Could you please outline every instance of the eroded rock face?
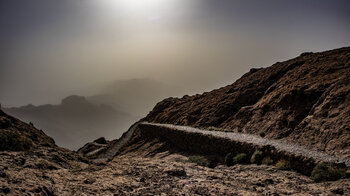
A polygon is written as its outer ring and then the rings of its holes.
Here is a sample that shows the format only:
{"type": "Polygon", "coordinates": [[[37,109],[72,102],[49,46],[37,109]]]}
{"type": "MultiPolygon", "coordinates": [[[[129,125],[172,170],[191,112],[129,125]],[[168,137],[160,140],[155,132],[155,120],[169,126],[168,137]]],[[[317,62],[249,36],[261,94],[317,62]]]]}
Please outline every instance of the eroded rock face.
{"type": "Polygon", "coordinates": [[[342,157],[350,158],[350,47],[319,53],[305,53],[296,58],[283,62],[279,62],[269,67],[261,69],[254,69],[244,75],[234,83],[225,87],[198,95],[188,96],[181,98],[168,98],[157,104],[144,120],[151,122],[206,127],[212,126],[229,129],[233,131],[255,134],[263,131],[267,138],[282,139],[298,143],[313,149],[322,151],[342,157]]]}

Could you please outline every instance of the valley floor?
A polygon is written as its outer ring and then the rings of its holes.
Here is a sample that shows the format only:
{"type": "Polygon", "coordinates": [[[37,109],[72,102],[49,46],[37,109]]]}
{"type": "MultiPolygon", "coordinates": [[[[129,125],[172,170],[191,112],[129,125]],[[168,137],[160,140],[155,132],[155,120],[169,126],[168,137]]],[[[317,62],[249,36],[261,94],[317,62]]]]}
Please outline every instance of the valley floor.
{"type": "Polygon", "coordinates": [[[3,152],[0,158],[0,195],[6,194],[11,195],[134,195],[291,195],[328,195],[339,194],[350,195],[350,179],[339,180],[334,182],[315,183],[310,178],[292,171],[282,171],[273,166],[259,165],[237,165],[230,167],[220,165],[213,169],[186,162],[187,157],[179,154],[170,154],[166,151],[150,156],[145,156],[135,151],[116,157],[109,163],[97,165],[90,165],[77,162],[73,169],[56,168],[45,162],[39,158],[27,157],[23,153],[3,152]],[[25,166],[19,163],[21,159],[26,159],[25,166]]]}

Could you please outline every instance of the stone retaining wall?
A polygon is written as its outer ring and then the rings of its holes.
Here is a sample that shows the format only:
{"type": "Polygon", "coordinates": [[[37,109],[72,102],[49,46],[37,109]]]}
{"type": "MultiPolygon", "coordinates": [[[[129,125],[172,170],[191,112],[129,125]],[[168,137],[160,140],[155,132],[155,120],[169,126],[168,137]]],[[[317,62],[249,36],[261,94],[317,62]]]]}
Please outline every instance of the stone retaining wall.
{"type": "MultiPolygon", "coordinates": [[[[320,160],[316,160],[313,158],[277,149],[273,146],[269,145],[261,145],[247,142],[237,141],[230,138],[227,138],[206,134],[191,132],[171,127],[161,126],[149,123],[140,123],[138,126],[141,138],[150,139],[158,138],[159,139],[165,141],[180,151],[203,155],[214,158],[222,162],[227,153],[231,152],[238,153],[245,153],[250,157],[257,149],[263,152],[264,156],[270,156],[275,161],[283,159],[292,163],[290,168],[308,176],[317,163],[321,162],[320,160]]],[[[344,165],[344,163],[339,165],[344,165]]]]}

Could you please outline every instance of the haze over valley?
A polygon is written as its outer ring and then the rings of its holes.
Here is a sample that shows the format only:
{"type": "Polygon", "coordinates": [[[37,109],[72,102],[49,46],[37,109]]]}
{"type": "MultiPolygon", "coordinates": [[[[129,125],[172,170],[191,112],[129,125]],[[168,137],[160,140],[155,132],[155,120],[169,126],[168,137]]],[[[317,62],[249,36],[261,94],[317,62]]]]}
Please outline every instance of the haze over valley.
{"type": "Polygon", "coordinates": [[[21,119],[26,122],[34,123],[37,127],[45,131],[45,133],[54,138],[58,145],[76,150],[81,147],[86,143],[100,137],[104,137],[108,139],[112,139],[120,137],[134,122],[140,119],[150,111],[156,103],[167,97],[176,95],[179,90],[172,86],[168,86],[150,79],[133,79],[129,80],[123,80],[112,82],[100,91],[102,93],[86,97],[74,95],[69,96],[63,99],[60,104],[48,104],[35,106],[31,104],[20,107],[4,108],[4,111],[21,119]]]}
{"type": "Polygon", "coordinates": [[[296,0],[290,1],[270,0],[116,0],[0,0],[0,195],[180,195],[350,195],[350,0],[296,0]]]}

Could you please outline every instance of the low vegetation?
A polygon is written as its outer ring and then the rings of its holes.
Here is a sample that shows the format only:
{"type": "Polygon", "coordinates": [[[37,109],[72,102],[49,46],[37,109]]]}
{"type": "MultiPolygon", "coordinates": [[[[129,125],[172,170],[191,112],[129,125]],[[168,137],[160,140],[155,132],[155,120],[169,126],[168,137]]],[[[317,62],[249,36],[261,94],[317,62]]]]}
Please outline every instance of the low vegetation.
{"type": "Polygon", "coordinates": [[[234,154],[232,153],[228,153],[225,157],[225,164],[228,166],[233,166],[233,162],[234,154]]]}
{"type": "Polygon", "coordinates": [[[233,159],[233,164],[243,164],[247,163],[249,159],[248,158],[247,154],[243,153],[239,153],[241,154],[237,154],[233,159]]]}
{"type": "Polygon", "coordinates": [[[31,148],[33,144],[31,140],[26,138],[22,136],[17,133],[13,132],[1,132],[0,135],[0,149],[1,151],[5,150],[14,151],[22,151],[27,150],[31,148]]]}
{"type": "Polygon", "coordinates": [[[209,161],[203,156],[190,156],[188,160],[188,162],[195,163],[200,166],[208,167],[209,165],[209,161]]]}
{"type": "Polygon", "coordinates": [[[290,170],[291,168],[291,163],[289,161],[282,159],[283,160],[279,160],[276,164],[276,167],[281,170],[290,170]]]}
{"type": "MultiPolygon", "coordinates": [[[[233,152],[228,153],[224,158],[224,162],[226,166],[232,166],[238,164],[248,164],[250,159],[250,163],[255,164],[273,165],[275,163],[273,159],[269,156],[264,156],[263,152],[257,149],[250,158],[246,153],[240,153],[235,155],[233,152]]],[[[346,169],[340,168],[333,164],[327,164],[323,163],[317,165],[313,170],[311,174],[311,178],[316,182],[329,181],[333,181],[344,178],[347,178],[346,169]]],[[[181,159],[181,162],[188,162],[195,163],[200,166],[208,167],[213,168],[217,166],[218,161],[209,161],[206,157],[202,156],[190,156],[187,161],[181,159]]],[[[292,166],[290,161],[284,159],[280,159],[275,165],[279,170],[291,170],[292,166]]]]}
{"type": "Polygon", "coordinates": [[[264,157],[262,161],[262,164],[267,165],[273,165],[274,162],[273,159],[272,160],[270,156],[266,156],[268,157],[264,157]]]}
{"type": "Polygon", "coordinates": [[[319,164],[312,170],[311,177],[315,182],[328,181],[334,181],[346,177],[346,173],[345,169],[339,168],[332,164],[328,164],[323,163],[319,164]]]}
{"type": "Polygon", "coordinates": [[[263,152],[258,150],[256,150],[253,154],[250,160],[251,163],[260,164],[262,163],[262,159],[264,158],[263,156],[263,152]]]}

